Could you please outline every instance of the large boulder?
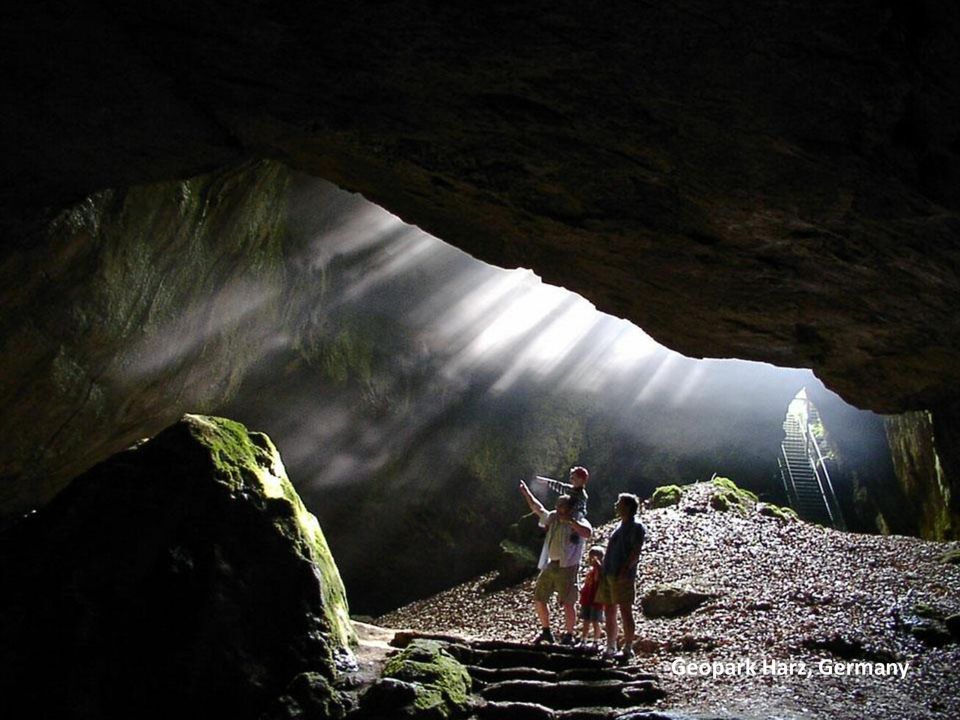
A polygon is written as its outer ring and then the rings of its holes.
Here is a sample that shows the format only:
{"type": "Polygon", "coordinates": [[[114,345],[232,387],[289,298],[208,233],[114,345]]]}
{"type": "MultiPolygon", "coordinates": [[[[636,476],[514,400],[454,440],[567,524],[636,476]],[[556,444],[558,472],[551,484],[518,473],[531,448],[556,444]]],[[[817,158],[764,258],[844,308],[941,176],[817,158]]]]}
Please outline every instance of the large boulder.
{"type": "Polygon", "coordinates": [[[706,602],[715,598],[715,594],[686,586],[674,585],[660,585],[647,591],[641,601],[644,616],[651,618],[668,618],[675,617],[692,612],[706,602]]]}
{"type": "Polygon", "coordinates": [[[258,717],[301,673],[312,672],[334,681],[338,664],[350,663],[353,637],[343,585],[317,521],[306,510],[288,480],[278,452],[267,437],[226,419],[188,415],[149,441],[114,456],[79,477],[49,505],[0,535],[0,571],[6,588],[0,599],[0,645],[3,649],[0,693],[6,705],[30,709],[31,716],[67,718],[258,717]]]}

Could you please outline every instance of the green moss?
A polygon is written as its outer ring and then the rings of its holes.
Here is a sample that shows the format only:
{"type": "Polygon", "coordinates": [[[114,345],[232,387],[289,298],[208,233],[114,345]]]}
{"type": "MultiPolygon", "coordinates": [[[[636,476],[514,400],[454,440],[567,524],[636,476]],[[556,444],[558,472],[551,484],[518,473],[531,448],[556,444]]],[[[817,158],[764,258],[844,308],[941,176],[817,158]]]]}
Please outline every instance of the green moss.
{"type": "Polygon", "coordinates": [[[306,717],[324,718],[328,720],[336,720],[345,716],[347,708],[341,695],[324,675],[314,672],[304,672],[294,677],[282,695],[260,716],[260,720],[301,720],[306,717]]]}
{"type": "Polygon", "coordinates": [[[760,503],[757,508],[758,512],[762,515],[770,517],[774,517],[784,521],[799,520],[798,514],[791,508],[768,503],[760,503]]]}
{"type": "Polygon", "coordinates": [[[510,540],[506,539],[500,542],[500,547],[504,554],[508,556],[514,563],[525,565],[531,565],[535,568],[538,562],[538,557],[532,550],[520,544],[510,540]]]}
{"type": "Polygon", "coordinates": [[[949,478],[941,459],[941,451],[937,446],[933,414],[926,410],[885,417],[885,423],[895,472],[904,497],[897,507],[884,509],[894,519],[904,506],[910,508],[910,523],[915,524],[921,538],[934,540],[947,540],[956,538],[960,529],[960,515],[950,501],[951,493],[949,478]]]}
{"type": "Polygon", "coordinates": [[[924,602],[917,602],[913,607],[913,613],[922,618],[941,620],[944,618],[944,614],[936,608],[924,602]]]}
{"type": "Polygon", "coordinates": [[[321,576],[325,615],[329,623],[332,640],[340,647],[356,644],[356,638],[349,616],[349,610],[345,591],[340,574],[316,517],[307,510],[288,478],[278,451],[266,434],[250,432],[240,423],[222,418],[187,414],[184,419],[189,424],[192,434],[210,450],[218,479],[234,493],[250,492],[287,505],[287,510],[274,512],[274,521],[277,531],[289,539],[302,557],[314,565],[321,576]]]}
{"type": "Polygon", "coordinates": [[[346,383],[349,378],[354,377],[360,380],[367,381],[371,379],[374,352],[372,339],[355,330],[343,329],[329,343],[323,353],[323,363],[325,371],[330,379],[339,384],[346,383]]]}
{"type": "Polygon", "coordinates": [[[736,494],[743,504],[749,504],[758,502],[758,496],[754,493],[739,487],[731,479],[724,477],[716,477],[711,481],[715,486],[723,490],[736,494]]]}
{"type": "Polygon", "coordinates": [[[750,491],[740,488],[731,480],[725,477],[716,477],[711,481],[714,488],[714,492],[710,499],[710,506],[719,511],[734,509],[741,514],[746,514],[754,508],[758,501],[757,496],[750,491]]]}
{"type": "Polygon", "coordinates": [[[679,504],[682,494],[682,488],[676,485],[669,485],[656,488],[651,498],[651,508],[661,508],[679,504]]]}
{"type": "Polygon", "coordinates": [[[729,510],[732,504],[736,504],[736,496],[725,492],[720,492],[711,496],[709,502],[711,507],[716,510],[721,512],[725,512],[729,510]],[[733,502],[729,499],[733,497],[733,502]]]}
{"type": "Polygon", "coordinates": [[[415,707],[420,711],[447,717],[466,709],[470,693],[471,681],[465,667],[449,654],[438,641],[416,639],[402,651],[391,659],[384,668],[383,676],[413,683],[416,688],[415,707]]]}

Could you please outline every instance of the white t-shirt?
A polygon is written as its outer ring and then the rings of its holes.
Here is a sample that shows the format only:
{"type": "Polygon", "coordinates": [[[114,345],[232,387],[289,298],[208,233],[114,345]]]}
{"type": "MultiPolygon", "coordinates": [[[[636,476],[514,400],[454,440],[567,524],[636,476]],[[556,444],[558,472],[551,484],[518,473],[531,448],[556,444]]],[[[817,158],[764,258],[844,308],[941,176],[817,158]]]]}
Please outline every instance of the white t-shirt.
{"type": "MultiPolygon", "coordinates": [[[[576,535],[572,525],[559,523],[556,510],[545,512],[538,521],[541,527],[547,528],[547,534],[544,540],[538,565],[539,570],[545,568],[551,560],[559,560],[561,568],[579,565],[581,557],[586,545],[586,539],[576,535]],[[571,539],[575,536],[575,541],[571,539]]],[[[587,520],[581,520],[579,524],[592,528],[587,520]]]]}

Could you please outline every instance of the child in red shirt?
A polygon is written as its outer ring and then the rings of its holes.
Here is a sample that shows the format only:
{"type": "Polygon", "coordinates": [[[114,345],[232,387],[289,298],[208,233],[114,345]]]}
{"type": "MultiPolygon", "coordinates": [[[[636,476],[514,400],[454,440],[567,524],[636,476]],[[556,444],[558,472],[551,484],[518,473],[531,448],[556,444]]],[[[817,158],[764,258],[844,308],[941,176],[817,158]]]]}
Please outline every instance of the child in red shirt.
{"type": "Polygon", "coordinates": [[[581,636],[582,644],[586,646],[589,630],[593,629],[593,641],[591,645],[597,648],[601,647],[600,638],[600,629],[604,621],[604,605],[593,603],[598,588],[604,551],[601,546],[594,546],[589,551],[588,556],[589,570],[585,578],[579,595],[580,609],[580,617],[583,621],[581,636]]]}

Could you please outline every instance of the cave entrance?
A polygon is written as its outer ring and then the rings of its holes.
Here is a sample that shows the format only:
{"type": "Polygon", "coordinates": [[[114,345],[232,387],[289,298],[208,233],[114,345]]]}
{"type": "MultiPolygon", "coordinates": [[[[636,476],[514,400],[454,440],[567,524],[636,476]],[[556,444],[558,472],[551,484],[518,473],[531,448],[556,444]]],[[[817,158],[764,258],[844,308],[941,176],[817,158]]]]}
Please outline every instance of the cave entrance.
{"type": "Polygon", "coordinates": [[[4,508],[12,515],[41,505],[89,464],[165,427],[187,412],[225,416],[272,437],[306,506],[318,516],[340,567],[355,611],[372,616],[491,570],[507,530],[525,510],[516,481],[540,475],[559,477],[575,464],[590,468],[590,522],[607,522],[619,491],[649,497],[656,488],[721,475],[767,500],[782,501],[775,463],[784,408],[803,385],[835,426],[843,454],[883,432],[825,389],[811,371],[729,359],[696,359],[668,350],[631,323],[599,312],[583,297],[544,283],[529,270],[494,268],[419,230],[361,197],[274,163],[256,163],[185,181],[101,194],[64,213],[50,228],[49,246],[37,245],[24,265],[47,268],[46,280],[29,286],[7,310],[11,342],[21,350],[11,371],[24,379],[9,401],[4,474],[16,479],[17,493],[4,508]],[[854,438],[845,429],[865,428],[854,438]]]}

